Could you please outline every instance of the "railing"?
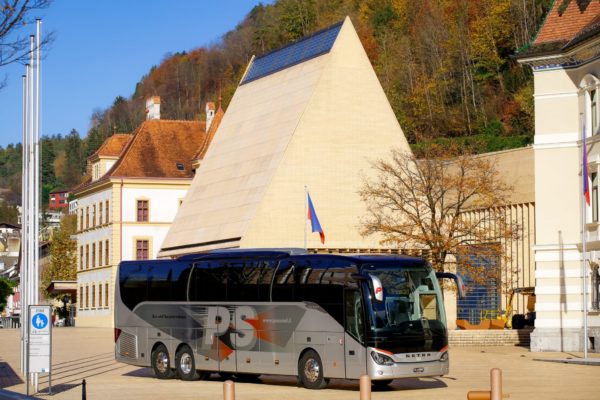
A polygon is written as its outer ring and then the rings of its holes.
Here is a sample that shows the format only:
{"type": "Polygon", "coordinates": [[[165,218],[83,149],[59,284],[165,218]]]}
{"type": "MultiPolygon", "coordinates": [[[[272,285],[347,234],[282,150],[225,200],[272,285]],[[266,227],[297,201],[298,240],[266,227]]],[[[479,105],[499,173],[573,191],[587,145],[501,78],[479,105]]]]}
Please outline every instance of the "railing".
{"type": "Polygon", "coordinates": [[[12,316],[10,317],[0,317],[0,327],[5,328],[20,328],[20,317],[18,316],[12,316]]]}

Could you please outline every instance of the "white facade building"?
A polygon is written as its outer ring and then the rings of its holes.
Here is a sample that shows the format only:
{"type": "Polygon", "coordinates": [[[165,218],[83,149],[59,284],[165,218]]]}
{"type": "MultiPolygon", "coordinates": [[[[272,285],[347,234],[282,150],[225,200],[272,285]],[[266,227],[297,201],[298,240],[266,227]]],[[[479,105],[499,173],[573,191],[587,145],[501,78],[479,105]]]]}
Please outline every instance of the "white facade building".
{"type": "Polygon", "coordinates": [[[600,172],[600,140],[598,95],[600,91],[600,2],[580,1],[562,2],[556,1],[531,45],[518,55],[519,61],[532,67],[534,76],[535,130],[534,151],[535,169],[536,237],[534,249],[536,268],[536,314],[535,329],[531,337],[531,350],[536,351],[582,351],[586,346],[597,351],[600,345],[600,315],[597,296],[598,288],[597,265],[600,261],[600,224],[598,218],[598,179],[600,172]],[[591,206],[584,205],[582,173],[583,151],[587,154],[591,206]],[[587,252],[583,253],[582,236],[587,244],[587,252]],[[586,320],[589,327],[587,337],[583,334],[586,320]],[[583,137],[587,138],[587,147],[583,148],[583,137]]]}
{"type": "Polygon", "coordinates": [[[202,158],[204,152],[198,153],[199,149],[207,147],[207,140],[213,136],[223,112],[219,108],[211,129],[206,133],[204,121],[167,121],[156,119],[146,121],[131,135],[112,135],[88,161],[88,180],[74,190],[77,201],[77,240],[78,268],[77,277],[78,303],[77,326],[112,326],[114,287],[117,266],[121,260],[150,259],[155,258],[180,205],[185,197],[193,175],[192,163],[196,157],[202,158]]]}

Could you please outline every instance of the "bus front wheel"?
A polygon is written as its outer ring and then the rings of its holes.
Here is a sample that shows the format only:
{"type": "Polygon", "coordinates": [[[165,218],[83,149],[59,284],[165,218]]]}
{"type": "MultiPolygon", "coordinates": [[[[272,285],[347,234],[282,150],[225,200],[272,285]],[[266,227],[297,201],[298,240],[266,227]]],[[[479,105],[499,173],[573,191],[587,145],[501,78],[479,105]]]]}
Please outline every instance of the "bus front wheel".
{"type": "Polygon", "coordinates": [[[195,367],[195,361],[194,357],[193,352],[189,346],[184,345],[177,351],[176,356],[176,366],[177,374],[180,379],[188,381],[195,380],[199,378],[198,374],[195,367]]]}
{"type": "Polygon", "coordinates": [[[156,348],[152,353],[152,366],[155,374],[157,378],[162,379],[168,379],[172,378],[174,374],[171,368],[171,362],[168,351],[165,345],[161,344],[156,347],[156,348]]]}
{"type": "Polygon", "coordinates": [[[323,364],[318,354],[312,350],[308,350],[301,356],[299,363],[299,376],[303,386],[308,389],[321,389],[327,386],[328,380],[324,378],[323,364]]]}

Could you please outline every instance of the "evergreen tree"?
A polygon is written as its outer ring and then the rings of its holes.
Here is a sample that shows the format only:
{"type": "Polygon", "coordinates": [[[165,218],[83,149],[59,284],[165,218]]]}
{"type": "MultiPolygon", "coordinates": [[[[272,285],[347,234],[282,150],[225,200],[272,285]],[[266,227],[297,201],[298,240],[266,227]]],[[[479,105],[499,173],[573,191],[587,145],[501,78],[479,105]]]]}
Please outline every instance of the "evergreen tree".
{"type": "Polygon", "coordinates": [[[75,186],[80,183],[85,167],[85,163],[83,153],[83,144],[78,132],[73,128],[66,138],[65,152],[66,154],[66,162],[64,174],[64,184],[70,188],[75,186]]]}

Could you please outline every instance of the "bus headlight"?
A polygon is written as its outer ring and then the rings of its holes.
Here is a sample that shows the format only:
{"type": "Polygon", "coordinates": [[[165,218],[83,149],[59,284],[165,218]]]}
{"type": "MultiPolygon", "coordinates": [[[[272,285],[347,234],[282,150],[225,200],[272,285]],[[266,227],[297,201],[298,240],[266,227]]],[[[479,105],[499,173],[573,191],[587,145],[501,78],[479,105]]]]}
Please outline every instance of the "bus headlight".
{"type": "Polygon", "coordinates": [[[449,356],[447,351],[445,352],[444,352],[440,358],[441,363],[442,362],[444,362],[448,361],[449,356]]]}
{"type": "Polygon", "coordinates": [[[394,364],[394,362],[392,358],[386,355],[373,351],[371,351],[371,356],[376,363],[382,365],[390,366],[394,364]]]}

